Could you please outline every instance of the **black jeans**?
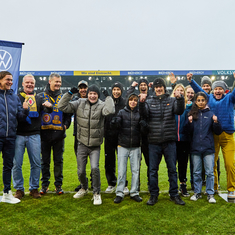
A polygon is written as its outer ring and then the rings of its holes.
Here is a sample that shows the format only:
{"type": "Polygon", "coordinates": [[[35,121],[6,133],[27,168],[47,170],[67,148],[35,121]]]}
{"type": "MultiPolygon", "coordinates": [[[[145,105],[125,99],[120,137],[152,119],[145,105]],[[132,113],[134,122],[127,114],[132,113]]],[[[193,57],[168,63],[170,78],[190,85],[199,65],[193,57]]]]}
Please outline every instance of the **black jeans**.
{"type": "Polygon", "coordinates": [[[141,152],[144,156],[145,162],[147,166],[147,172],[148,186],[149,184],[149,152],[148,141],[148,137],[143,135],[142,136],[142,141],[141,148],[141,152]]]}
{"type": "MultiPolygon", "coordinates": [[[[105,138],[105,170],[107,181],[109,186],[116,186],[117,180],[117,178],[115,174],[116,170],[116,158],[117,144],[118,146],[117,140],[118,142],[117,138],[115,141],[112,137],[112,141],[109,140],[109,138],[105,138]]],[[[126,181],[126,186],[128,185],[128,181],[126,181]]]]}
{"type": "Polygon", "coordinates": [[[60,140],[52,141],[41,141],[42,154],[41,161],[41,166],[42,176],[41,180],[42,182],[42,186],[46,186],[48,187],[50,183],[49,178],[50,180],[50,171],[51,153],[51,149],[53,149],[54,172],[55,181],[54,184],[56,187],[62,185],[63,177],[63,161],[64,143],[64,139],[60,140]]]}
{"type": "Polygon", "coordinates": [[[9,190],[11,190],[11,175],[13,164],[13,160],[15,153],[15,138],[0,138],[0,152],[2,152],[3,164],[3,177],[4,189],[4,193],[8,193],[9,190]]]}
{"type": "Polygon", "coordinates": [[[109,186],[116,186],[117,180],[115,173],[116,171],[116,159],[117,143],[117,139],[115,140],[110,141],[109,138],[105,138],[105,170],[107,181],[109,186]]]}
{"type": "Polygon", "coordinates": [[[187,167],[190,150],[190,142],[186,141],[177,141],[176,144],[176,149],[178,165],[178,169],[179,181],[181,182],[185,182],[186,184],[187,178],[187,167]]]}

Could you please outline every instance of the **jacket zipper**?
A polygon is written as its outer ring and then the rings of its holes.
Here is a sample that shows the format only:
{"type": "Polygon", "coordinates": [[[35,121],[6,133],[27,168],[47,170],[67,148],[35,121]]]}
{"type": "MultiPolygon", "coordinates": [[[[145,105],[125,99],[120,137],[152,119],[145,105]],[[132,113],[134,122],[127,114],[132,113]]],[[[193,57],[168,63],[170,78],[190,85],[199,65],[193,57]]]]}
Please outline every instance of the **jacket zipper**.
{"type": "Polygon", "coordinates": [[[180,115],[178,115],[178,128],[177,133],[178,137],[178,141],[180,141],[180,133],[179,135],[180,127],[180,115]]]}
{"type": "Polygon", "coordinates": [[[4,95],[4,96],[6,107],[6,114],[7,122],[7,126],[6,137],[8,137],[8,124],[9,126],[8,121],[8,109],[6,95],[6,89],[4,95]]]}
{"type": "Polygon", "coordinates": [[[132,146],[132,110],[131,112],[131,148],[132,146]]]}
{"type": "Polygon", "coordinates": [[[90,108],[89,116],[88,129],[88,146],[89,146],[90,132],[90,123],[91,109],[91,105],[90,108]]]}

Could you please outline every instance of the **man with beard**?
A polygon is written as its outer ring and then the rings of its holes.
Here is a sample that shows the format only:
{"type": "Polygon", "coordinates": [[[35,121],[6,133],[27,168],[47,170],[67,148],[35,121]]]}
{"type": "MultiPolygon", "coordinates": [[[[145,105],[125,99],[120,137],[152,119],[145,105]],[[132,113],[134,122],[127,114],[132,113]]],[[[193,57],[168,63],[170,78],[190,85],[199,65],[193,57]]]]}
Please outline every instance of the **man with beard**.
{"type": "Polygon", "coordinates": [[[29,186],[30,195],[34,198],[40,198],[41,196],[38,191],[39,185],[41,165],[41,160],[40,156],[41,152],[41,140],[40,136],[41,122],[41,111],[51,113],[53,110],[52,104],[48,101],[44,101],[42,97],[34,93],[35,83],[34,75],[28,74],[24,76],[22,84],[23,88],[23,92],[18,95],[22,104],[26,101],[29,107],[29,115],[25,121],[19,121],[17,129],[16,143],[15,148],[15,156],[14,156],[12,173],[13,177],[13,184],[16,191],[15,198],[21,199],[24,195],[24,180],[22,172],[23,156],[24,156],[25,148],[27,148],[28,155],[30,163],[30,175],[29,186]]]}
{"type": "MultiPolygon", "coordinates": [[[[148,90],[149,84],[149,83],[147,79],[144,78],[140,79],[138,83],[135,81],[133,82],[131,86],[128,90],[127,93],[127,97],[135,91],[135,87],[138,86],[140,95],[141,94],[146,94],[147,96],[146,100],[147,99],[150,97],[149,92],[149,88],[148,90]]],[[[141,153],[143,153],[145,160],[146,166],[147,164],[147,173],[148,187],[149,185],[149,156],[148,139],[147,134],[142,132],[141,135],[141,153]]]]}
{"type": "Polygon", "coordinates": [[[62,96],[60,89],[62,82],[61,75],[54,73],[49,76],[49,82],[46,87],[45,91],[41,95],[44,99],[53,104],[54,108],[52,113],[47,113],[42,110],[41,135],[41,149],[42,154],[41,163],[42,177],[41,179],[42,183],[42,187],[40,191],[42,195],[46,194],[49,188],[48,187],[50,183],[50,171],[51,153],[51,149],[53,149],[54,171],[55,182],[54,182],[56,194],[60,195],[64,193],[63,189],[61,188],[63,179],[63,161],[64,143],[64,139],[66,136],[65,131],[69,128],[71,121],[71,114],[66,114],[58,109],[58,104],[62,96]]]}
{"type": "MultiPolygon", "coordinates": [[[[116,117],[119,111],[125,107],[125,101],[122,96],[123,90],[123,85],[119,82],[115,82],[112,86],[112,98],[114,102],[115,106],[115,114],[110,115],[105,117],[104,129],[105,145],[105,169],[108,186],[105,192],[106,193],[112,193],[115,191],[115,187],[117,182],[117,178],[115,174],[116,168],[116,154],[118,142],[118,130],[113,130],[110,126],[111,121],[113,117],[116,117]]],[[[127,187],[127,181],[124,190],[125,195],[129,195],[129,191],[127,187]]],[[[107,98],[108,94],[107,90],[104,90],[103,93],[107,98]]]]}
{"type": "Polygon", "coordinates": [[[140,115],[144,117],[148,121],[149,129],[148,137],[149,145],[149,160],[150,192],[151,196],[146,205],[154,205],[158,200],[159,193],[158,176],[159,165],[161,161],[163,154],[167,165],[170,188],[169,187],[170,200],[174,202],[179,205],[184,205],[185,203],[180,197],[178,193],[177,177],[176,164],[176,144],[177,136],[176,129],[175,114],[179,115],[183,114],[184,110],[184,99],[181,95],[179,91],[175,90],[175,97],[169,97],[169,95],[166,91],[166,85],[164,79],[160,78],[156,78],[153,83],[153,88],[154,94],[148,99],[146,99],[147,95],[145,94],[139,94],[140,99],[139,108],[140,115]]]}

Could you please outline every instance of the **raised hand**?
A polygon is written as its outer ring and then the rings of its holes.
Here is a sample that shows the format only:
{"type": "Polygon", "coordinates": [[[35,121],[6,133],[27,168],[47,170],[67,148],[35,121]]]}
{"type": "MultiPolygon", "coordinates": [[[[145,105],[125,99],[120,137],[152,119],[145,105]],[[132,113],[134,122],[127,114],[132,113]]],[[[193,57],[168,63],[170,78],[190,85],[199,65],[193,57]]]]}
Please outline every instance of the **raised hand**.
{"type": "Polygon", "coordinates": [[[191,116],[189,116],[188,119],[191,124],[193,120],[193,117],[191,116]]]}
{"type": "Polygon", "coordinates": [[[26,100],[26,98],[23,103],[23,109],[27,109],[26,110],[28,109],[28,104],[26,100]]]}
{"type": "Polygon", "coordinates": [[[151,88],[153,86],[153,82],[149,82],[148,86],[151,88]]]}
{"type": "Polygon", "coordinates": [[[213,118],[213,121],[217,123],[218,121],[217,116],[213,115],[212,120],[213,118]]]}
{"type": "Polygon", "coordinates": [[[52,104],[50,102],[46,101],[42,104],[42,105],[48,108],[51,108],[52,106],[52,104]]]}
{"type": "Polygon", "coordinates": [[[191,82],[193,74],[192,73],[188,73],[187,76],[188,81],[191,82]]]}
{"type": "Polygon", "coordinates": [[[142,93],[138,95],[140,102],[145,102],[147,95],[148,94],[144,94],[142,93]]]}
{"type": "Polygon", "coordinates": [[[138,82],[134,81],[133,82],[131,86],[134,87],[136,87],[138,84],[138,82]]]}
{"type": "Polygon", "coordinates": [[[170,75],[169,75],[171,83],[174,84],[178,81],[177,80],[174,74],[175,73],[170,73],[170,75]]]}

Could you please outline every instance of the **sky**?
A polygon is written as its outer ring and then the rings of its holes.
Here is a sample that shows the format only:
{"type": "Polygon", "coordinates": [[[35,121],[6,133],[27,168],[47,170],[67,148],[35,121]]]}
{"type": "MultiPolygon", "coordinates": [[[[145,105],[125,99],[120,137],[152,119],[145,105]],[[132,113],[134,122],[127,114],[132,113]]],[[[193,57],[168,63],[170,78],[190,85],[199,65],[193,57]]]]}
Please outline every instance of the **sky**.
{"type": "Polygon", "coordinates": [[[0,40],[12,41],[25,43],[22,50],[21,64],[20,71],[48,71],[109,70],[229,70],[235,69],[234,59],[235,51],[235,0],[199,0],[195,1],[185,0],[122,0],[115,1],[111,0],[42,0],[38,1],[26,0],[7,0],[1,1],[0,26],[0,40]]]}

